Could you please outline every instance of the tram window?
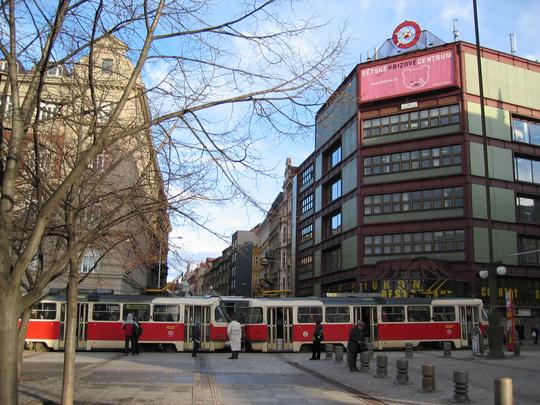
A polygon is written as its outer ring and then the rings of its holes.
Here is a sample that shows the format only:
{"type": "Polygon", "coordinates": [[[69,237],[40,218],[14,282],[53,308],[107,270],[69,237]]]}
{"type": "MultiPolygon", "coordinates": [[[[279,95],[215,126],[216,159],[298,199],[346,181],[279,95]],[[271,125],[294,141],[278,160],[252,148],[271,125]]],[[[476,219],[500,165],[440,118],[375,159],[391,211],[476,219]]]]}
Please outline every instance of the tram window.
{"type": "Polygon", "coordinates": [[[256,324],[263,323],[263,315],[262,308],[260,307],[252,307],[248,309],[247,323],[250,324],[256,324]]]}
{"type": "Polygon", "coordinates": [[[455,308],[452,306],[434,306],[433,309],[433,320],[436,321],[454,321],[456,320],[455,313],[455,308]]]}
{"type": "Polygon", "coordinates": [[[403,306],[382,306],[381,309],[381,318],[383,322],[405,322],[405,310],[403,306]]]}
{"type": "Polygon", "coordinates": [[[124,321],[127,317],[128,313],[132,313],[135,318],[139,321],[149,321],[150,317],[150,304],[124,304],[123,317],[124,321]]]}
{"type": "Polygon", "coordinates": [[[431,318],[430,315],[430,307],[428,306],[408,306],[407,311],[407,317],[409,322],[429,322],[431,318]]]}
{"type": "Polygon", "coordinates": [[[92,319],[96,321],[118,321],[120,318],[120,304],[94,304],[92,312],[92,319]]]}
{"type": "Polygon", "coordinates": [[[326,323],[343,323],[350,322],[350,316],[349,307],[326,307],[325,313],[326,319],[326,323]]]}
{"type": "Polygon", "coordinates": [[[318,320],[322,320],[322,307],[298,307],[298,323],[314,323],[318,320]]]}
{"type": "Polygon", "coordinates": [[[219,306],[215,308],[214,315],[215,322],[228,322],[228,319],[226,314],[224,310],[221,306],[219,306]]]}
{"type": "Polygon", "coordinates": [[[31,319],[35,319],[52,320],[56,319],[56,303],[44,303],[42,302],[35,305],[31,312],[31,319]]]}
{"type": "Polygon", "coordinates": [[[179,305],[153,305],[153,320],[157,322],[178,322],[180,318],[179,305]]]}

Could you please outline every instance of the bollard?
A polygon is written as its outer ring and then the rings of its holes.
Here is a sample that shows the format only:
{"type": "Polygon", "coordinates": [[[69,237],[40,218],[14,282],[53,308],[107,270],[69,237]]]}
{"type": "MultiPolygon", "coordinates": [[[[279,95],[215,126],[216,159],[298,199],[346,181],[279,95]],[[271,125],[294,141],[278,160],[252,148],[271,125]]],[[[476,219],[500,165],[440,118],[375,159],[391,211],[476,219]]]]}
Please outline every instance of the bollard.
{"type": "Polygon", "coordinates": [[[331,360],[332,358],[334,349],[334,345],[332,344],[327,344],[329,343],[325,344],[325,360],[331,360]]]}
{"type": "Polygon", "coordinates": [[[397,383],[403,385],[409,384],[408,367],[408,360],[404,359],[398,359],[396,363],[397,369],[397,383]]]}
{"type": "Polygon", "coordinates": [[[451,357],[451,353],[452,343],[447,341],[444,341],[443,344],[443,357],[451,357]]]}
{"type": "Polygon", "coordinates": [[[436,390],[435,377],[435,368],[433,365],[429,364],[427,365],[423,365],[422,368],[422,390],[425,392],[433,392],[436,390]]]}
{"type": "Polygon", "coordinates": [[[361,352],[360,355],[360,361],[361,365],[360,370],[362,372],[369,372],[370,361],[370,357],[369,352],[361,352]]]}
{"type": "Polygon", "coordinates": [[[343,362],[344,350],[343,346],[340,345],[335,347],[335,361],[338,362],[343,362]]]}
{"type": "Polygon", "coordinates": [[[405,357],[409,358],[413,357],[413,344],[411,343],[405,343],[405,357]]]}
{"type": "Polygon", "coordinates": [[[513,353],[514,357],[519,357],[520,355],[521,349],[521,345],[519,341],[516,341],[514,345],[514,349],[513,353]]]}
{"type": "Polygon", "coordinates": [[[494,405],[513,405],[512,379],[510,378],[496,378],[494,384],[494,400],[495,398],[494,405]]]}
{"type": "Polygon", "coordinates": [[[376,368],[376,373],[375,377],[378,378],[386,378],[388,375],[387,369],[388,367],[388,357],[385,355],[377,355],[376,360],[377,370],[376,368]]]}
{"type": "Polygon", "coordinates": [[[454,394],[453,398],[454,402],[459,403],[467,403],[471,401],[468,395],[468,371],[458,370],[453,372],[454,388],[454,394]]]}

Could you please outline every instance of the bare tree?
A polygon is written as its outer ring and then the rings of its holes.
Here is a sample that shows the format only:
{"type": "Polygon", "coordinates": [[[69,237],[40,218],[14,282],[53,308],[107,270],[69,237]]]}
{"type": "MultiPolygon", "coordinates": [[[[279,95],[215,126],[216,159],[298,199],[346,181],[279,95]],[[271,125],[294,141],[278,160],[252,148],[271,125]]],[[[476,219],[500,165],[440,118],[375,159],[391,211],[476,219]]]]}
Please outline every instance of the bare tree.
{"type": "MultiPolygon", "coordinates": [[[[252,145],[266,135],[293,135],[311,127],[313,106],[325,95],[324,79],[334,66],[343,46],[343,37],[324,43],[308,42],[308,34],[317,28],[311,21],[291,22],[287,14],[279,16],[279,1],[253,1],[240,10],[221,10],[219,23],[212,3],[203,0],[179,1],[148,1],[126,0],[119,2],[59,0],[55,9],[33,2],[8,0],[2,4],[0,51],[3,57],[0,79],[1,102],[0,279],[0,403],[17,404],[18,318],[41,297],[49,282],[68,269],[77,269],[83,250],[96,240],[114,245],[120,236],[114,232],[147,208],[157,224],[161,220],[156,217],[166,209],[203,227],[207,226],[204,216],[197,213],[199,204],[240,197],[256,205],[256,198],[244,188],[240,177],[263,171],[252,145]],[[153,143],[157,150],[164,180],[169,184],[168,205],[156,208],[156,184],[142,184],[113,220],[97,228],[77,226],[77,212],[104,199],[103,187],[92,189],[93,163],[104,153],[114,155],[129,150],[122,160],[147,167],[157,161],[148,157],[148,145],[153,143]],[[43,266],[29,272],[33,259],[43,254],[43,266]],[[55,76],[64,69],[70,85],[55,76]],[[118,52],[123,66],[115,66],[114,52],[118,52]],[[47,108],[55,111],[47,118],[47,108]]],[[[107,197],[122,200],[134,187],[110,183],[107,197]]],[[[73,394],[65,393],[68,404],[73,394]]]]}

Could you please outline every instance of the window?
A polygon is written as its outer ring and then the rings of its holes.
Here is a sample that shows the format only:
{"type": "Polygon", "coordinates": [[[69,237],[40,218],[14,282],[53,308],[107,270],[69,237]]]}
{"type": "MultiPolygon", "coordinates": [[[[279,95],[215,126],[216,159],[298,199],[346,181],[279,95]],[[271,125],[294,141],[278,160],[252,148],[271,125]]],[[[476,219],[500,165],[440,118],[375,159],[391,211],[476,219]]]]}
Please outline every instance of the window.
{"type": "Polygon", "coordinates": [[[409,306],[407,309],[407,318],[409,322],[430,322],[431,318],[430,313],[430,306],[409,306]]]}
{"type": "Polygon", "coordinates": [[[461,145],[448,146],[419,150],[377,156],[367,157],[363,158],[364,170],[364,176],[368,176],[402,172],[460,165],[461,163],[461,145]]]}
{"type": "Polygon", "coordinates": [[[313,196],[314,195],[310,194],[301,201],[301,213],[304,214],[308,212],[313,209],[313,196]]]}
{"type": "Polygon", "coordinates": [[[120,304],[102,304],[94,303],[92,313],[92,319],[96,321],[120,321],[120,304]]]}
{"type": "Polygon", "coordinates": [[[333,272],[341,270],[341,247],[337,246],[323,251],[322,254],[322,273],[328,273],[333,272]]]}
{"type": "MultiPolygon", "coordinates": [[[[5,116],[7,116],[11,115],[13,106],[12,105],[12,97],[9,95],[7,95],[6,98],[6,103],[5,116]]],[[[2,97],[0,95],[0,105],[2,108],[3,109],[2,101],[2,97]]]]}
{"type": "Polygon", "coordinates": [[[520,196],[516,196],[516,203],[518,219],[520,222],[531,223],[540,223],[540,199],[536,197],[520,196]]]}
{"type": "Polygon", "coordinates": [[[310,255],[308,256],[304,256],[304,257],[300,259],[300,264],[297,273],[300,274],[312,271],[313,267],[313,257],[314,256],[310,255]]]}
{"type": "Polygon", "coordinates": [[[531,253],[519,255],[518,258],[520,264],[525,264],[540,265],[540,252],[535,252],[536,250],[540,250],[540,238],[529,236],[519,236],[519,252],[522,253],[527,252],[531,252],[531,253]]]}
{"type": "Polygon", "coordinates": [[[303,243],[308,241],[312,239],[313,237],[313,224],[309,224],[301,229],[300,243],[303,243]]]}
{"type": "Polygon", "coordinates": [[[322,307],[298,307],[298,323],[314,323],[318,320],[322,321],[322,307]]]}
{"type": "Polygon", "coordinates": [[[405,322],[405,308],[402,306],[381,306],[381,316],[382,322],[405,322]]]}
{"type": "Polygon", "coordinates": [[[7,61],[3,60],[1,61],[0,62],[0,71],[6,71],[8,70],[8,66],[7,61]]]}
{"type": "Polygon", "coordinates": [[[109,119],[114,110],[115,104],[111,102],[103,102],[98,105],[97,110],[97,122],[100,124],[105,124],[109,119]]]}
{"type": "Polygon", "coordinates": [[[342,185],[341,178],[335,180],[331,185],[330,201],[334,201],[340,197],[341,197],[342,193],[342,185]]]}
{"type": "Polygon", "coordinates": [[[526,182],[540,184],[540,161],[536,160],[523,156],[515,156],[514,159],[514,163],[516,180],[526,182]]]}
{"type": "Polygon", "coordinates": [[[39,119],[42,120],[50,119],[55,117],[58,111],[58,106],[55,104],[48,102],[43,102],[41,103],[40,104],[39,115],[39,119]]]}
{"type": "Polygon", "coordinates": [[[246,316],[247,322],[249,324],[258,324],[263,323],[263,312],[261,307],[250,307],[251,308],[248,308],[247,318],[246,316]]]}
{"type": "Polygon", "coordinates": [[[46,74],[49,76],[54,76],[58,77],[63,75],[63,72],[64,70],[62,66],[57,66],[48,70],[46,74]]]}
{"type": "Polygon", "coordinates": [[[314,169],[313,165],[309,165],[302,173],[301,178],[301,185],[304,185],[308,183],[313,179],[313,175],[314,169]]]}
{"type": "Polygon", "coordinates": [[[325,308],[325,319],[326,323],[346,323],[350,322],[350,314],[349,307],[339,307],[335,306],[335,307],[330,306],[325,308]]]}
{"type": "MultiPolygon", "coordinates": [[[[219,306],[215,308],[214,314],[214,318],[216,322],[228,322],[228,318],[229,319],[226,313],[226,308],[224,308],[220,306],[219,306]]],[[[232,313],[234,313],[234,307],[232,310],[232,313]]]]}
{"type": "Polygon", "coordinates": [[[104,168],[105,168],[106,158],[107,157],[105,152],[99,153],[101,154],[96,155],[91,164],[91,170],[99,172],[103,172],[104,168]]]}
{"type": "Polygon", "coordinates": [[[463,187],[453,187],[451,188],[426,190],[368,196],[364,196],[364,216],[392,213],[398,213],[414,211],[431,210],[458,208],[463,207],[463,187]]]}
{"type": "Polygon", "coordinates": [[[445,322],[454,321],[456,320],[455,313],[455,308],[452,306],[433,306],[433,321],[440,321],[445,322]]]}
{"type": "Polygon", "coordinates": [[[405,254],[410,255],[411,253],[418,254],[461,251],[464,251],[464,230],[450,230],[446,231],[421,232],[400,234],[392,234],[364,236],[364,256],[393,255],[405,254]]]}
{"type": "Polygon", "coordinates": [[[518,118],[513,118],[512,123],[512,130],[513,140],[517,142],[521,142],[535,145],[540,146],[540,123],[535,121],[518,118]]]}
{"type": "Polygon", "coordinates": [[[153,321],[160,322],[180,322],[180,311],[178,305],[159,305],[155,304],[153,307],[153,321]]]}
{"type": "Polygon", "coordinates": [[[341,162],[342,157],[342,153],[341,144],[339,144],[333,146],[328,153],[328,166],[327,164],[328,169],[330,169],[334,167],[339,163],[341,162]]]}
{"type": "Polygon", "coordinates": [[[103,59],[101,68],[103,73],[111,74],[113,70],[113,60],[111,59],[103,59]]]}
{"type": "Polygon", "coordinates": [[[341,218],[341,212],[338,212],[331,217],[331,234],[334,235],[340,232],[341,232],[341,223],[342,225],[341,218]]]}
{"type": "Polygon", "coordinates": [[[138,321],[148,321],[150,318],[150,304],[124,304],[123,315],[123,320],[126,320],[128,313],[132,313],[134,317],[138,321]]]}
{"type": "Polygon", "coordinates": [[[92,249],[85,251],[81,264],[80,272],[83,273],[95,272],[99,270],[99,266],[98,261],[100,259],[100,255],[99,251],[92,249]]]}
{"type": "Polygon", "coordinates": [[[401,113],[396,115],[365,120],[363,122],[363,133],[365,139],[393,135],[398,133],[414,131],[422,129],[434,128],[460,124],[460,108],[458,104],[450,106],[438,107],[427,110],[415,111],[408,113],[401,113]]]}
{"type": "Polygon", "coordinates": [[[33,319],[52,320],[56,319],[56,303],[48,303],[42,302],[35,305],[32,309],[30,318],[33,319]]]}

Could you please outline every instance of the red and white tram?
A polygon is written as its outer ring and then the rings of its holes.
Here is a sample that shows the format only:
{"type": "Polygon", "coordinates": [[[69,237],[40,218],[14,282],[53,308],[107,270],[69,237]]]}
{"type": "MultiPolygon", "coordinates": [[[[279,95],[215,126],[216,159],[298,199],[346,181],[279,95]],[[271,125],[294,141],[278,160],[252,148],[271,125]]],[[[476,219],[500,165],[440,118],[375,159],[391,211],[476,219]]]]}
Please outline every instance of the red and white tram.
{"type": "MultiPolygon", "coordinates": [[[[265,352],[306,350],[311,343],[311,336],[317,319],[321,319],[324,330],[324,343],[340,344],[346,346],[349,331],[357,321],[365,322],[367,338],[374,349],[401,348],[408,342],[414,345],[451,341],[455,348],[469,347],[474,324],[479,324],[482,330],[487,323],[481,300],[458,298],[393,298],[371,297],[303,298],[178,297],[125,296],[109,295],[90,295],[78,302],[77,348],[81,350],[122,349],[124,344],[122,323],[129,312],[133,313],[142,325],[144,332],[140,339],[142,345],[169,351],[188,351],[192,349],[191,326],[198,320],[201,324],[201,350],[212,351],[225,348],[227,324],[231,314],[235,314],[244,327],[244,336],[247,346],[252,350],[265,352]]],[[[38,344],[54,350],[63,350],[65,323],[65,297],[52,297],[44,300],[35,306],[29,323],[26,341],[29,346],[38,344]]]]}

